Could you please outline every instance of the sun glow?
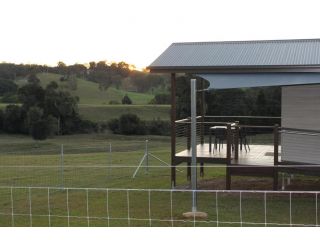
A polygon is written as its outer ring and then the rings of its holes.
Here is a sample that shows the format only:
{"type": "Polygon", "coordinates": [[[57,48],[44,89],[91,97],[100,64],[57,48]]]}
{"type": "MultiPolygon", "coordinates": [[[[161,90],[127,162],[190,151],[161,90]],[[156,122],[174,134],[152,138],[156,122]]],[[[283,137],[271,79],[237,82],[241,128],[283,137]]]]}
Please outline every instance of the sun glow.
{"type": "Polygon", "coordinates": [[[316,38],[320,36],[318,29],[318,7],[311,4],[300,4],[294,0],[290,1],[290,11],[287,11],[287,3],[278,0],[258,1],[245,0],[241,1],[234,0],[226,1],[201,0],[197,1],[189,0],[181,1],[167,0],[157,1],[139,0],[135,1],[125,0],[121,1],[83,0],[74,1],[56,0],[2,0],[0,18],[1,28],[0,51],[0,61],[19,63],[36,63],[54,66],[58,61],[62,61],[69,65],[76,63],[85,63],[106,59],[117,62],[124,61],[135,65],[137,70],[141,70],[147,66],[173,42],[267,39],[302,38],[316,38]],[[197,17],[197,13],[201,13],[201,17],[197,17]]]}

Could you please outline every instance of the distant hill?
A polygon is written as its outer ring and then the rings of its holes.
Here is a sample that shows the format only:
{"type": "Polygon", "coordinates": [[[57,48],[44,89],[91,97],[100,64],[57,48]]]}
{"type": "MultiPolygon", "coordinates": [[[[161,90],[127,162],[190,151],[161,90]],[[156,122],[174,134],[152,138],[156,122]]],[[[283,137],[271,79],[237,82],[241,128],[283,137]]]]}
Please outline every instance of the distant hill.
{"type": "MultiPolygon", "coordinates": [[[[59,81],[62,75],[50,73],[40,73],[36,75],[40,80],[40,84],[44,87],[52,81],[58,82],[59,87],[65,88],[75,96],[79,96],[80,100],[79,105],[79,111],[83,118],[96,122],[105,122],[113,118],[116,118],[126,113],[133,113],[139,116],[143,120],[159,119],[168,121],[170,116],[170,105],[148,105],[151,99],[153,99],[154,95],[141,93],[130,92],[110,87],[106,91],[102,90],[99,90],[99,84],[84,79],[78,78],[74,79],[76,85],[75,90],[71,90],[66,81],[59,81]],[[133,102],[133,105],[122,105],[121,100],[127,93],[133,102]],[[118,101],[120,104],[109,105],[109,101],[118,101]]],[[[21,86],[27,83],[27,79],[20,79],[15,82],[20,86],[21,86]]],[[[0,104],[0,109],[4,108],[6,104],[0,104]]]]}
{"type": "MultiPolygon", "coordinates": [[[[36,75],[40,80],[40,84],[44,87],[52,81],[56,81],[61,88],[67,88],[67,90],[71,92],[71,94],[80,98],[80,104],[101,105],[106,105],[113,101],[121,103],[122,98],[127,94],[135,105],[143,105],[148,104],[154,95],[146,93],[142,93],[130,92],[115,88],[111,86],[106,90],[100,90],[98,83],[93,82],[80,78],[74,78],[73,81],[74,82],[72,87],[68,87],[68,82],[60,81],[62,75],[51,73],[40,73],[36,75]]],[[[20,86],[27,83],[27,79],[22,79],[15,82],[20,86]]]]}

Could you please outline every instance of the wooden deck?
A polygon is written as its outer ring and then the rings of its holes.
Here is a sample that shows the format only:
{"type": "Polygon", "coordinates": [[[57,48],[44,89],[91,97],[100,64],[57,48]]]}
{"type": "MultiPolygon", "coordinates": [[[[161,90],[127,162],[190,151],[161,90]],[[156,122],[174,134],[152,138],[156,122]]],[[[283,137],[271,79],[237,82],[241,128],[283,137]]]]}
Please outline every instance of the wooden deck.
{"type": "MultiPolygon", "coordinates": [[[[234,159],[234,151],[232,152],[232,156],[231,165],[239,165],[262,166],[274,166],[274,154],[273,156],[274,146],[272,145],[250,145],[250,151],[246,152],[244,148],[241,151],[239,148],[239,159],[237,160],[234,159]]],[[[214,164],[214,159],[219,159],[226,158],[226,144],[223,145],[220,150],[218,149],[214,149],[213,148],[214,152],[209,152],[209,144],[197,144],[197,158],[205,158],[212,159],[214,164]]],[[[191,150],[186,150],[176,153],[176,158],[191,158],[191,150]]],[[[281,151],[279,146],[279,152],[281,151]]],[[[279,159],[280,162],[280,156],[279,159]]]]}

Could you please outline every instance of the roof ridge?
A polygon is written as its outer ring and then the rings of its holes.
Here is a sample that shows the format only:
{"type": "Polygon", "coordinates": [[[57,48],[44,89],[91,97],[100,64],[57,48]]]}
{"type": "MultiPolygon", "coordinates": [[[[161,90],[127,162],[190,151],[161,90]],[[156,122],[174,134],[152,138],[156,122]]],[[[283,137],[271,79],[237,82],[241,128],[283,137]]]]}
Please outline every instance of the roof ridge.
{"type": "Polygon", "coordinates": [[[173,45],[201,45],[220,44],[243,44],[262,43],[279,43],[298,42],[320,42],[320,38],[315,38],[311,39],[284,39],[260,40],[248,40],[230,41],[214,41],[196,42],[177,42],[171,44],[173,45]]]}

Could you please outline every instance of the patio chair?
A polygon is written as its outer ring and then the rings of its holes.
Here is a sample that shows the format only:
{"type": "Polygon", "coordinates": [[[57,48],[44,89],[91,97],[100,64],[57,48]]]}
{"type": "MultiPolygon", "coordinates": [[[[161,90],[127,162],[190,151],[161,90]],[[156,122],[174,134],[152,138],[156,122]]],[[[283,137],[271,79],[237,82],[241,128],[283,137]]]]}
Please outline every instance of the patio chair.
{"type": "Polygon", "coordinates": [[[220,146],[222,145],[221,149],[222,148],[223,148],[224,141],[226,140],[226,129],[224,128],[216,128],[214,131],[214,138],[215,136],[214,143],[215,149],[217,149],[217,145],[219,145],[219,152],[220,150],[220,146]]]}
{"type": "Polygon", "coordinates": [[[247,140],[247,132],[245,128],[240,128],[239,131],[240,148],[240,150],[242,150],[242,146],[244,146],[245,151],[248,152],[248,149],[250,152],[250,147],[247,140]]]}

